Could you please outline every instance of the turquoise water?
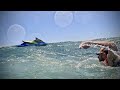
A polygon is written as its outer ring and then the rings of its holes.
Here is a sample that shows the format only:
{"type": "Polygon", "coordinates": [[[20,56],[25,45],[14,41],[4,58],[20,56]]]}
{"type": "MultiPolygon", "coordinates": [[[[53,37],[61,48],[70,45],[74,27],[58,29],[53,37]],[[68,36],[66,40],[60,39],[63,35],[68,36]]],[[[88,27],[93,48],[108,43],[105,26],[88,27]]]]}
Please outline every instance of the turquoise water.
{"type": "MultiPolygon", "coordinates": [[[[46,46],[40,46],[34,47],[36,46],[24,47],[8,47],[0,48],[0,78],[5,79],[120,79],[120,67],[113,67],[105,66],[100,63],[99,62],[97,57],[95,53],[99,51],[99,48],[80,49],[78,48],[80,43],[81,42],[61,42],[59,43],[51,43],[46,46]]],[[[120,51],[120,38],[109,38],[111,39],[107,39],[107,40],[115,42],[119,48],[120,51]]]]}

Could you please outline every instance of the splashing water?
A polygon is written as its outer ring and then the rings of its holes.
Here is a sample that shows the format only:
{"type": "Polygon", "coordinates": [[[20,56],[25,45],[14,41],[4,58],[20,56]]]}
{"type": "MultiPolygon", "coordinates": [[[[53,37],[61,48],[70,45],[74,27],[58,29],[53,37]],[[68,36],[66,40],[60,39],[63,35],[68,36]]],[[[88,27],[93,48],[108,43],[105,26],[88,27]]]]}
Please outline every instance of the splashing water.
{"type": "MultiPolygon", "coordinates": [[[[0,48],[0,78],[15,79],[13,78],[22,79],[119,79],[120,77],[120,67],[113,67],[105,66],[100,63],[99,62],[95,52],[98,52],[99,50],[97,45],[93,46],[96,48],[90,48],[86,50],[84,49],[79,49],[78,47],[80,43],[81,42],[63,42],[59,43],[51,43],[46,46],[34,47],[36,46],[24,47],[8,47],[0,48]]],[[[120,38],[112,38],[112,41],[120,42],[119,40],[120,38]]],[[[120,43],[117,43],[118,47],[119,49],[120,47],[120,43]]]]}

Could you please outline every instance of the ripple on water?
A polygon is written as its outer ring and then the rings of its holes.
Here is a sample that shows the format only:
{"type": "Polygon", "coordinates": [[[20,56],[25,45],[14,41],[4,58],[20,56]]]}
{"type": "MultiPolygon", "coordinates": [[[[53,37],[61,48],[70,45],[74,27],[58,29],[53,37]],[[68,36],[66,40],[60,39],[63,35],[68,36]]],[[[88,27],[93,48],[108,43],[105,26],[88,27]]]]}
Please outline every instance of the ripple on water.
{"type": "MultiPolygon", "coordinates": [[[[0,72],[1,70],[0,75],[4,75],[5,77],[2,78],[24,78],[28,79],[32,78],[39,79],[64,79],[68,78],[73,79],[117,79],[115,78],[119,79],[120,77],[120,67],[113,67],[105,66],[100,63],[99,62],[97,56],[94,54],[99,51],[98,50],[94,48],[91,48],[87,50],[80,49],[78,48],[79,44],[79,42],[63,42],[59,43],[52,43],[44,47],[24,47],[20,48],[16,47],[12,47],[0,48],[0,72]]],[[[118,46],[120,46],[119,43],[118,46]]]]}

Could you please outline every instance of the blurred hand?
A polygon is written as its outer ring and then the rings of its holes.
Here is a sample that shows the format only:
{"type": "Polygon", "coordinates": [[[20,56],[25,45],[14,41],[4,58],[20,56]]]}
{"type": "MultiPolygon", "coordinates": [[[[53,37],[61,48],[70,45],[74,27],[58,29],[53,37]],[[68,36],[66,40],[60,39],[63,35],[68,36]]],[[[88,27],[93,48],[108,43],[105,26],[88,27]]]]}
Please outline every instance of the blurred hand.
{"type": "Polygon", "coordinates": [[[81,50],[81,48],[86,49],[90,48],[91,44],[95,44],[94,43],[93,41],[84,41],[86,42],[82,42],[79,47],[81,50]]]}
{"type": "Polygon", "coordinates": [[[91,46],[86,44],[90,44],[90,42],[82,42],[79,47],[80,49],[83,48],[83,49],[87,49],[91,46]]]}

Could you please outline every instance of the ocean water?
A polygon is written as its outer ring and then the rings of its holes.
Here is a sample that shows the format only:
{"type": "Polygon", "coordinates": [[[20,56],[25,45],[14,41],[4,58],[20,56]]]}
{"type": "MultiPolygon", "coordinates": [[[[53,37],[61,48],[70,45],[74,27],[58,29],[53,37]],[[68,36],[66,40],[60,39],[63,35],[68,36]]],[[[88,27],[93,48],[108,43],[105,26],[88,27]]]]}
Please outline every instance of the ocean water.
{"type": "MultiPolygon", "coordinates": [[[[80,49],[78,48],[80,43],[82,43],[80,41],[76,42],[69,42],[50,43],[46,46],[40,46],[20,47],[6,47],[0,48],[0,79],[120,79],[120,67],[115,67],[105,66],[99,62],[96,54],[95,53],[99,51],[99,48],[80,49]]],[[[120,51],[120,38],[118,37],[115,38],[103,39],[97,39],[100,40],[105,40],[114,41],[117,45],[120,51]]]]}

